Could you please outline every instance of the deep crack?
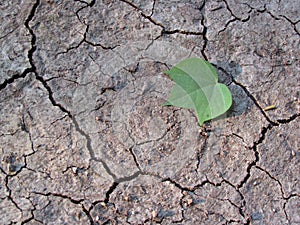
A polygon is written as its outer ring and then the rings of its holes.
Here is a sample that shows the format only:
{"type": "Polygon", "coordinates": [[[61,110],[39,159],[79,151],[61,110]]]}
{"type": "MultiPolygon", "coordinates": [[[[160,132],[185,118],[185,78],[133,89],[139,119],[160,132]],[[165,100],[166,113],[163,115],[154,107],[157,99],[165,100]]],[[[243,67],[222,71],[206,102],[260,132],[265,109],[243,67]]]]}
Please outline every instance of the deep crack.
{"type": "Polygon", "coordinates": [[[12,83],[16,80],[21,78],[25,78],[27,74],[31,73],[31,72],[35,73],[36,69],[36,68],[33,62],[33,55],[36,50],[36,37],[34,33],[29,24],[35,15],[38,5],[39,7],[40,2],[41,1],[37,0],[33,6],[28,17],[26,19],[24,25],[29,32],[31,36],[31,50],[30,48],[27,54],[27,55],[31,68],[27,68],[21,73],[23,74],[16,74],[11,77],[10,78],[5,80],[1,85],[0,83],[0,91],[4,89],[7,85],[12,83]]]}
{"type": "Polygon", "coordinates": [[[35,70],[34,73],[35,71],[35,76],[37,80],[41,82],[44,88],[47,90],[49,99],[53,106],[54,106],[58,107],[61,111],[65,113],[71,118],[72,118],[72,116],[70,112],[70,111],[67,110],[64,106],[59,103],[57,103],[53,96],[53,93],[51,88],[43,78],[44,77],[39,76],[35,70]]]}
{"type": "Polygon", "coordinates": [[[82,205],[82,209],[85,214],[88,218],[90,222],[90,225],[94,225],[95,223],[89,211],[82,205]]]}
{"type": "Polygon", "coordinates": [[[295,114],[286,119],[278,119],[277,122],[281,124],[287,124],[298,118],[300,115],[300,113],[296,113],[298,114],[295,114]]]}
{"type": "Polygon", "coordinates": [[[205,60],[208,61],[208,57],[206,55],[205,51],[208,43],[207,34],[207,28],[205,24],[205,18],[204,15],[201,21],[201,23],[203,27],[203,32],[202,36],[203,36],[204,43],[201,50],[201,53],[205,60]]]}
{"type": "Polygon", "coordinates": [[[106,191],[104,203],[107,204],[109,203],[110,195],[112,194],[119,184],[118,182],[113,182],[113,183],[107,192],[106,191]]]}

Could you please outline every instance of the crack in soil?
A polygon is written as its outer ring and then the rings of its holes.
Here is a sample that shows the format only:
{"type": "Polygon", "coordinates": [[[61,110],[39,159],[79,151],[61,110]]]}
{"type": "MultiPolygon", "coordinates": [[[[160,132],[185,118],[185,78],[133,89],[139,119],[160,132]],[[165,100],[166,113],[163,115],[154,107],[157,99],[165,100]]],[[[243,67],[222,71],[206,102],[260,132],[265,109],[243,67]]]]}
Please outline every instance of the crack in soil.
{"type": "Polygon", "coordinates": [[[177,29],[171,30],[167,30],[165,26],[161,23],[155,20],[152,16],[152,14],[148,16],[137,6],[131,2],[127,0],[118,0],[125,3],[129,5],[139,12],[140,12],[141,16],[148,20],[149,21],[153,24],[162,28],[162,30],[161,35],[166,34],[175,34],[177,33],[187,35],[203,35],[203,30],[202,32],[198,32],[185,30],[177,29]]]}
{"type": "Polygon", "coordinates": [[[19,206],[15,201],[12,196],[12,190],[10,189],[8,184],[10,175],[6,175],[5,180],[5,186],[8,191],[8,195],[5,197],[11,202],[12,202],[15,207],[22,213],[23,211],[21,207],[19,207],[19,206]]]}
{"type": "Polygon", "coordinates": [[[204,43],[201,50],[201,53],[205,60],[208,61],[208,58],[205,52],[208,42],[207,35],[207,31],[208,29],[206,25],[205,24],[205,18],[203,14],[203,17],[201,21],[201,23],[203,27],[203,32],[202,36],[204,41],[204,43]]]}
{"type": "Polygon", "coordinates": [[[100,47],[104,50],[112,50],[119,46],[120,45],[110,46],[104,46],[103,44],[99,43],[94,43],[88,40],[87,39],[87,35],[89,30],[89,26],[87,23],[86,27],[85,32],[84,31],[83,37],[78,44],[74,46],[68,47],[65,51],[59,52],[54,56],[57,57],[62,54],[66,54],[72,50],[77,49],[83,44],[85,43],[94,47],[100,47]]]}
{"type": "Polygon", "coordinates": [[[247,174],[241,182],[237,186],[238,189],[242,188],[247,182],[250,177],[251,177],[250,173],[252,168],[258,163],[260,158],[259,157],[259,153],[257,149],[257,146],[263,142],[265,140],[267,132],[273,128],[274,126],[273,127],[270,123],[267,127],[263,127],[260,138],[256,141],[254,142],[252,147],[249,148],[253,150],[255,156],[255,160],[252,161],[248,166],[246,172],[247,170],[247,174]]]}
{"type": "Polygon", "coordinates": [[[300,198],[300,193],[299,195],[297,194],[293,194],[288,197],[290,198],[287,198],[283,205],[283,210],[286,218],[289,223],[290,225],[291,223],[291,219],[289,215],[286,211],[286,205],[290,199],[295,198],[300,198]]]}
{"type": "MultiPolygon", "coordinates": [[[[47,197],[51,196],[54,197],[65,199],[76,205],[80,205],[82,208],[82,212],[86,215],[89,220],[91,225],[95,224],[90,213],[84,206],[82,203],[84,200],[85,199],[80,199],[78,200],[72,199],[72,197],[65,195],[57,193],[47,192],[49,193],[36,192],[34,191],[30,193],[32,194],[41,195],[47,197]]],[[[30,220],[34,219],[34,217],[30,219],[30,220]]]]}
{"type": "Polygon", "coordinates": [[[287,197],[285,195],[283,187],[280,181],[269,173],[266,169],[264,169],[261,167],[256,165],[255,167],[268,175],[268,177],[269,177],[273,180],[279,185],[282,197],[285,201],[283,209],[285,214],[286,219],[288,220],[288,216],[285,209],[285,205],[287,201],[287,199],[291,197],[292,194],[287,197]]]}
{"type": "Polygon", "coordinates": [[[76,116],[72,117],[72,120],[76,130],[77,131],[86,139],[86,146],[89,152],[90,156],[90,162],[92,161],[96,161],[101,163],[105,169],[108,174],[115,180],[117,180],[117,178],[116,176],[111,170],[105,161],[96,157],[93,149],[92,148],[91,143],[91,139],[89,135],[84,131],[81,129],[75,117],[76,116]]]}
{"type": "Polygon", "coordinates": [[[86,4],[86,5],[76,11],[76,13],[75,13],[79,21],[82,22],[79,15],[79,12],[85,9],[86,8],[90,7],[90,8],[94,6],[96,2],[96,0],[93,0],[89,3],[86,2],[81,0],[73,0],[76,2],[80,2],[86,4]]]}
{"type": "MultiPolygon", "coordinates": [[[[29,73],[36,73],[36,68],[33,61],[33,55],[36,50],[36,37],[34,33],[29,24],[35,15],[38,6],[39,6],[40,2],[41,1],[37,0],[32,7],[30,12],[28,16],[25,21],[24,25],[27,29],[29,32],[31,36],[31,49],[28,51],[27,56],[31,67],[24,70],[22,74],[16,74],[14,75],[10,78],[6,80],[1,84],[0,85],[0,91],[2,91],[7,85],[12,83],[16,80],[21,78],[25,78],[29,73]]],[[[22,129],[27,133],[28,133],[30,141],[31,141],[31,147],[33,151],[33,152],[27,155],[23,155],[24,159],[24,165],[15,173],[11,175],[10,174],[6,174],[6,173],[1,167],[1,171],[6,175],[5,180],[5,186],[8,191],[8,197],[7,195],[8,200],[12,202],[18,210],[22,213],[22,210],[14,200],[12,196],[12,191],[9,187],[8,185],[9,177],[15,176],[19,173],[20,173],[22,169],[26,167],[27,165],[26,157],[27,157],[35,153],[33,146],[32,138],[30,134],[24,121],[24,116],[23,114],[22,121],[23,122],[22,129]]]]}
{"type": "MultiPolygon", "coordinates": [[[[296,25],[299,21],[300,23],[300,20],[299,20],[295,22],[294,23],[291,19],[284,15],[278,15],[287,21],[291,24],[295,32],[300,36],[300,32],[297,30],[296,25]]],[[[276,16],[272,13],[269,11],[266,12],[270,15],[270,16],[276,20],[280,20],[282,19],[276,16]]]]}
{"type": "Polygon", "coordinates": [[[297,119],[300,115],[300,113],[296,113],[296,114],[290,116],[289,118],[285,119],[278,119],[277,122],[281,124],[287,124],[297,119]]]}
{"type": "Polygon", "coordinates": [[[224,28],[218,31],[218,35],[220,35],[220,33],[224,32],[229,26],[232,23],[236,21],[245,22],[249,21],[251,17],[250,16],[249,14],[248,17],[244,19],[240,18],[234,14],[229,5],[227,1],[225,0],[222,1],[225,3],[226,7],[226,8],[230,13],[232,18],[233,16],[233,19],[228,20],[225,25],[224,28]]]}
{"type": "Polygon", "coordinates": [[[215,67],[223,72],[228,76],[231,78],[232,82],[241,88],[245,93],[252,101],[258,108],[267,121],[273,126],[277,126],[280,125],[276,122],[272,121],[268,115],[266,113],[262,106],[260,106],[259,102],[257,100],[243,84],[235,80],[233,76],[222,67],[215,64],[213,64],[215,67]]]}
{"type": "MultiPolygon", "coordinates": [[[[36,70],[36,67],[33,61],[33,55],[36,49],[36,37],[32,29],[30,28],[29,23],[33,18],[35,14],[36,10],[40,3],[40,1],[38,0],[37,1],[32,10],[29,17],[28,18],[25,23],[27,28],[29,29],[30,33],[32,36],[32,49],[29,51],[28,56],[31,65],[30,72],[34,73],[37,80],[41,82],[45,89],[47,90],[49,99],[51,102],[53,106],[59,107],[60,110],[68,115],[68,116],[72,121],[74,125],[76,130],[83,136],[84,136],[87,142],[87,148],[91,157],[91,160],[93,160],[101,162],[107,173],[111,176],[112,176],[114,180],[121,181],[125,181],[129,179],[133,179],[138,175],[134,174],[133,175],[126,177],[117,179],[116,176],[111,170],[104,160],[96,158],[93,150],[91,146],[91,139],[88,134],[83,131],[79,126],[78,122],[76,121],[75,116],[72,116],[71,112],[67,110],[64,106],[59,103],[57,103],[53,96],[53,93],[51,88],[43,78],[43,77],[39,76],[36,70]]],[[[94,46],[99,46],[104,48],[105,49],[114,49],[109,47],[107,48],[105,47],[100,44],[94,44],[87,41],[86,40],[86,34],[88,31],[88,25],[83,39],[76,48],[77,48],[84,42],[85,42],[94,46]]],[[[72,46],[67,52],[73,49],[72,46]]],[[[90,7],[94,4],[89,4],[90,7]]],[[[0,90],[1,92],[1,87],[0,90]]]]}
{"type": "Polygon", "coordinates": [[[24,25],[29,32],[31,36],[31,49],[28,51],[27,56],[31,67],[30,68],[26,68],[22,73],[23,74],[16,74],[11,77],[12,78],[7,79],[1,84],[0,85],[0,91],[2,91],[7,85],[12,83],[16,80],[21,78],[25,78],[29,73],[37,71],[36,70],[36,68],[33,62],[33,55],[36,49],[36,37],[34,33],[29,24],[35,15],[38,5],[39,7],[40,2],[41,1],[37,0],[33,6],[28,17],[26,19],[24,25]]]}

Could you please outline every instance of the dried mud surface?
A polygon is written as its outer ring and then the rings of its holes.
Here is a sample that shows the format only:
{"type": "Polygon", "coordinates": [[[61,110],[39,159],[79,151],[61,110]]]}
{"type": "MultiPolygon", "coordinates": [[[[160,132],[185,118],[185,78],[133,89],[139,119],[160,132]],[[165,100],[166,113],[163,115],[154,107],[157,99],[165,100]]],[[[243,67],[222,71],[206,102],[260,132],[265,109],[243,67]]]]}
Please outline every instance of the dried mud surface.
{"type": "Polygon", "coordinates": [[[102,224],[258,224],[300,224],[300,153],[299,144],[300,4],[297,0],[280,1],[208,0],[171,1],[151,0],[65,0],[14,0],[0,3],[0,179],[0,224],[89,224],[93,225],[102,224]],[[189,110],[162,106],[174,83],[162,73],[186,57],[199,57],[210,61],[217,69],[221,82],[228,85],[233,95],[233,106],[224,116],[199,127],[195,113],[189,110]],[[272,110],[264,110],[271,105],[277,106],[272,110]]]}

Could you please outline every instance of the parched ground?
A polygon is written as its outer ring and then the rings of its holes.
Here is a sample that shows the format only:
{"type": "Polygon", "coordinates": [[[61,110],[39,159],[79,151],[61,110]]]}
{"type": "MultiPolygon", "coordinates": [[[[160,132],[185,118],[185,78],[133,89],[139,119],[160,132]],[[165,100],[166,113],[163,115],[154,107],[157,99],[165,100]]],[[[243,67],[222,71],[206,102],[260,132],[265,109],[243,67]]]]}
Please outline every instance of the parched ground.
{"type": "Polygon", "coordinates": [[[94,224],[205,224],[209,225],[226,224],[256,224],[263,225],[300,224],[300,150],[299,146],[300,22],[300,0],[281,1],[277,0],[190,0],[186,1],[138,0],[12,0],[0,2],[0,224],[94,224]],[[233,95],[233,106],[227,114],[200,127],[193,111],[160,105],[167,99],[173,83],[163,72],[184,58],[196,56],[208,60],[217,68],[221,82],[228,85],[233,95]],[[271,110],[265,110],[270,106],[277,106],[271,110]]]}

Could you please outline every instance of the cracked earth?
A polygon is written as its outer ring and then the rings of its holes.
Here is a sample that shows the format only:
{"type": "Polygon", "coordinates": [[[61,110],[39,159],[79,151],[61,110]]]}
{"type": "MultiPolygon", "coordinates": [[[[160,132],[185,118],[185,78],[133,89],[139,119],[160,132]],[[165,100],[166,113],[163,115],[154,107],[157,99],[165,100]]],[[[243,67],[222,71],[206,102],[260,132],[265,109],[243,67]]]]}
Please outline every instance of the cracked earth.
{"type": "Polygon", "coordinates": [[[0,50],[0,224],[192,224],[275,224],[300,224],[300,157],[299,140],[300,8],[300,1],[294,0],[283,1],[277,0],[252,1],[236,0],[191,0],[187,1],[135,0],[23,0],[0,2],[0,50]],[[174,84],[163,72],[181,60],[193,56],[203,58],[209,61],[216,67],[221,81],[230,87],[233,97],[233,106],[225,115],[200,127],[194,113],[188,110],[161,106],[174,84]],[[270,106],[277,106],[271,110],[265,110],[270,106]]]}

